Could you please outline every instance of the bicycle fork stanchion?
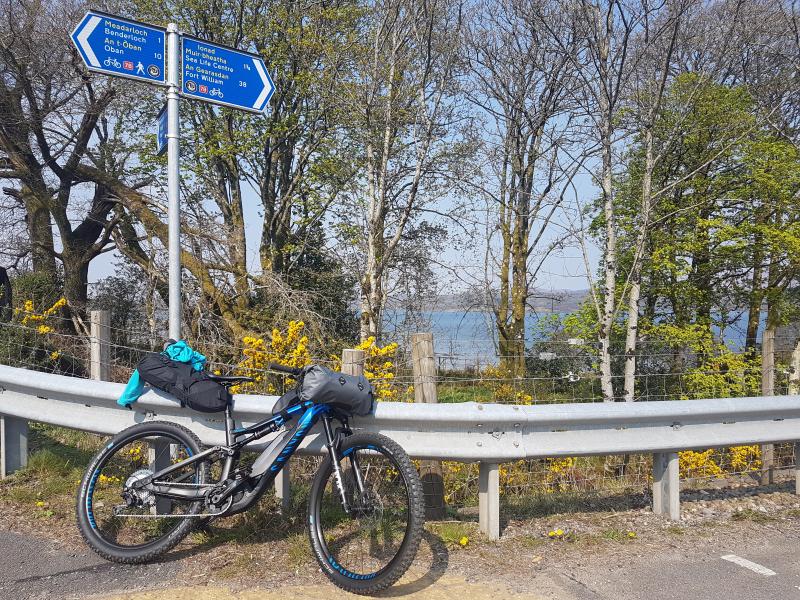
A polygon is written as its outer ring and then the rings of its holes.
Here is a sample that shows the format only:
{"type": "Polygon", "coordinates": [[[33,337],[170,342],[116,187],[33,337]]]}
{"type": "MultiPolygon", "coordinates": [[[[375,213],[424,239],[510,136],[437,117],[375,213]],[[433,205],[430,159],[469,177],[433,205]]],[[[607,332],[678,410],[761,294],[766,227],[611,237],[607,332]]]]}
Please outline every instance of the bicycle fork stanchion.
{"type": "Polygon", "coordinates": [[[4,478],[16,471],[27,466],[28,444],[28,424],[26,420],[8,416],[0,416],[0,478],[4,478]]]}
{"type": "Polygon", "coordinates": [[[653,453],[653,513],[667,516],[674,521],[680,521],[680,491],[679,458],[677,452],[653,453]]]}
{"type": "Polygon", "coordinates": [[[334,441],[334,437],[331,429],[330,420],[327,416],[322,418],[327,441],[327,446],[332,464],[336,482],[345,512],[348,514],[350,513],[350,507],[348,502],[339,460],[334,441]]]}
{"type": "Polygon", "coordinates": [[[495,463],[487,463],[481,462],[479,466],[479,530],[486,535],[488,539],[494,541],[500,539],[500,508],[499,477],[499,465],[495,463]]]}

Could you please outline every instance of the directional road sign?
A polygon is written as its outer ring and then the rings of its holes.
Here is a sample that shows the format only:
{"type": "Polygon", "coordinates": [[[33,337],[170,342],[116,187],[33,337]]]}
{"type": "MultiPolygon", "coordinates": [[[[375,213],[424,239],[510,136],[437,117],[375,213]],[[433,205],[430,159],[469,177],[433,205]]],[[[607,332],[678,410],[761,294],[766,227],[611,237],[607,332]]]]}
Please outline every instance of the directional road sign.
{"type": "Polygon", "coordinates": [[[111,75],[126,77],[158,84],[165,84],[165,29],[158,27],[96,12],[90,10],[72,33],[71,38],[86,65],[90,70],[111,75]]]}
{"type": "Polygon", "coordinates": [[[182,91],[185,96],[253,112],[261,113],[265,111],[269,100],[275,88],[263,61],[259,56],[187,36],[183,36],[182,43],[183,68],[182,79],[182,91]]]}
{"type": "Polygon", "coordinates": [[[167,150],[168,144],[168,111],[166,103],[159,113],[156,119],[157,123],[157,155],[160,156],[167,150]]]}

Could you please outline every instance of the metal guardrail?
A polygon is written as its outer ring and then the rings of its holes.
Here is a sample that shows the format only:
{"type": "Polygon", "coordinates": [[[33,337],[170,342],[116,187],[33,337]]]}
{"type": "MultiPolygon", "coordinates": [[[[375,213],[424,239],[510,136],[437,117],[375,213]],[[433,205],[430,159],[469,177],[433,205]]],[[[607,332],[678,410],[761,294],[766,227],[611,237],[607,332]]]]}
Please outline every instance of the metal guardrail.
{"type": "MultiPolygon", "coordinates": [[[[727,399],[607,404],[534,405],[530,406],[467,403],[443,404],[378,403],[374,416],[354,420],[354,427],[378,431],[397,440],[413,458],[480,462],[480,527],[491,538],[499,537],[499,463],[528,458],[654,453],[653,510],[679,520],[679,492],[678,451],[745,444],[794,442],[800,438],[800,395],[727,399]]],[[[138,422],[159,419],[173,420],[193,430],[206,445],[224,443],[224,423],[220,418],[183,409],[170,396],[154,390],[147,393],[129,410],[115,405],[124,385],[55,375],[0,365],[0,408],[3,475],[24,464],[27,440],[26,421],[37,421],[102,434],[114,434],[138,422]]],[[[238,395],[234,399],[235,419],[249,425],[270,414],[276,396],[238,395]]],[[[299,453],[322,453],[321,435],[308,435],[299,453]]],[[[280,482],[286,495],[288,478],[280,482]]]]}

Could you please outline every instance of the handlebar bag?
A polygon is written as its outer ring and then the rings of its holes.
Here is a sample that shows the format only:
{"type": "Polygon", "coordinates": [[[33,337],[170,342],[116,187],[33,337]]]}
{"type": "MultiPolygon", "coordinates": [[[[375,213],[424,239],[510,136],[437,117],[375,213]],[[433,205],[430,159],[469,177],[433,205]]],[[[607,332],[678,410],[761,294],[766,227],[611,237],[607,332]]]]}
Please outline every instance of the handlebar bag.
{"type": "Polygon", "coordinates": [[[192,365],[175,361],[162,353],[148,353],[142,358],[137,367],[141,379],[153,387],[171,394],[181,402],[181,406],[187,406],[192,409],[201,412],[211,413],[224,411],[232,400],[231,394],[226,387],[212,380],[205,371],[196,371],[192,365]]]}
{"type": "Polygon", "coordinates": [[[305,401],[312,401],[317,404],[327,404],[345,415],[351,415],[366,416],[372,413],[374,408],[374,391],[372,386],[364,376],[355,376],[334,372],[323,366],[315,365],[304,370],[298,389],[298,396],[305,401]]]}

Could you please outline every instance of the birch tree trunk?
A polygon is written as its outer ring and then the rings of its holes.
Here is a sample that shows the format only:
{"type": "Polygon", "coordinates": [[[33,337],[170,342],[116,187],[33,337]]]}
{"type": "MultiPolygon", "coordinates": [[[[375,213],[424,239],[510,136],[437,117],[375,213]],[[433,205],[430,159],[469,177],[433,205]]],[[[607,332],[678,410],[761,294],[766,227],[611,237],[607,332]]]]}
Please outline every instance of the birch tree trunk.
{"type": "Polygon", "coordinates": [[[653,134],[652,127],[648,127],[645,134],[645,168],[642,178],[641,207],[641,216],[642,220],[636,239],[634,259],[629,277],[628,308],[628,318],[626,328],[624,377],[624,402],[633,402],[635,398],[636,355],[639,332],[639,305],[641,294],[642,259],[647,241],[651,208],[652,178],[654,166],[653,134]]]}
{"type": "MultiPolygon", "coordinates": [[[[603,304],[599,329],[601,389],[604,402],[614,402],[611,347],[612,330],[616,306],[616,280],[617,240],[613,193],[612,118],[612,108],[606,94],[600,93],[600,106],[601,120],[600,131],[602,151],[602,170],[601,187],[603,199],[603,213],[605,224],[605,239],[603,253],[603,304]]],[[[600,47],[601,71],[605,72],[604,65],[608,58],[608,41],[606,38],[600,47]]]]}

